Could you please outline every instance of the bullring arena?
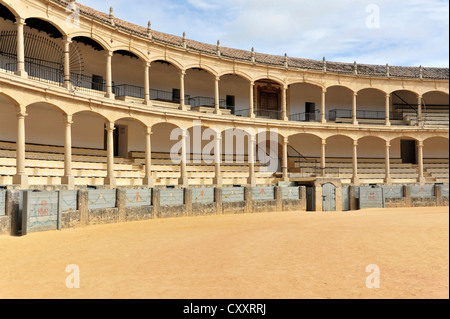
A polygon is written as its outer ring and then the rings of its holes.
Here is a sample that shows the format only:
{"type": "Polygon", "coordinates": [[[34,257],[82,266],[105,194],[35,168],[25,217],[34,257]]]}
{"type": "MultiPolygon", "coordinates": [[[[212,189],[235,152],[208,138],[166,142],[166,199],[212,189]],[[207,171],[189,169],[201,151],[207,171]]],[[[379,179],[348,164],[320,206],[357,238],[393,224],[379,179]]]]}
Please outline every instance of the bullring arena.
{"type": "Polygon", "coordinates": [[[0,297],[147,298],[448,298],[449,104],[449,68],[358,64],[279,56],[212,45],[164,33],[115,18],[113,10],[105,14],[72,1],[54,0],[0,0],[0,270],[0,297]],[[68,289],[65,283],[67,265],[79,265],[82,289],[68,289]],[[380,288],[370,289],[366,284],[368,265],[378,265],[381,277],[380,288]]]}

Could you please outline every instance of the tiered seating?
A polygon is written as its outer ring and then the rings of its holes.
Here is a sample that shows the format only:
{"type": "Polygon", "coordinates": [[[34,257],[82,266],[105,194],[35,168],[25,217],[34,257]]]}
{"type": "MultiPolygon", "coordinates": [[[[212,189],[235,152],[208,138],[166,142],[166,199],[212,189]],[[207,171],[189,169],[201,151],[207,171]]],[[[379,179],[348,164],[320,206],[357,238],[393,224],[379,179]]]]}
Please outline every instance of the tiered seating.
{"type": "MultiPolygon", "coordinates": [[[[449,125],[449,109],[424,109],[422,112],[422,117],[425,125],[429,126],[433,126],[438,125],[438,126],[445,125],[449,125]]],[[[404,119],[410,123],[410,125],[417,125],[418,121],[418,117],[417,113],[410,109],[408,110],[404,110],[403,113],[404,119]]]]}
{"type": "Polygon", "coordinates": [[[438,183],[449,183],[449,160],[447,159],[425,159],[424,162],[424,172],[438,183]]]}
{"type": "MultiPolygon", "coordinates": [[[[26,162],[25,160],[26,172],[29,177],[29,183],[32,185],[56,185],[60,184],[61,178],[64,174],[64,148],[56,146],[32,145],[27,143],[26,148],[26,162]]],[[[75,178],[75,185],[102,185],[104,177],[106,177],[107,165],[106,151],[100,150],[72,148],[72,172],[75,178]]],[[[0,184],[4,185],[8,185],[12,184],[12,179],[16,172],[16,159],[15,143],[5,142],[0,142],[0,184]]],[[[142,168],[131,161],[127,159],[115,158],[115,175],[118,185],[137,185],[141,184],[143,175],[142,168]]]]}
{"type": "MultiPolygon", "coordinates": [[[[385,176],[385,159],[358,159],[358,174],[361,183],[367,184],[374,183],[383,183],[385,176]]],[[[394,183],[402,184],[415,183],[419,177],[417,165],[409,164],[403,164],[401,159],[391,159],[390,161],[391,177],[394,183]]],[[[350,183],[353,175],[353,166],[351,158],[327,158],[326,164],[327,168],[326,173],[341,178],[343,183],[350,183]]],[[[307,162],[295,162],[295,166],[291,171],[302,174],[302,171],[309,172],[313,172],[312,168],[317,167],[317,164],[312,161],[307,162]]],[[[429,182],[437,182],[430,178],[429,182]]],[[[435,164],[439,166],[443,164],[435,164]]],[[[320,159],[314,159],[318,161],[320,159]]]]}
{"type": "MultiPolygon", "coordinates": [[[[156,179],[156,185],[176,185],[181,174],[180,165],[174,163],[168,153],[152,153],[152,170],[156,179]]],[[[204,158],[207,161],[200,161],[201,156],[191,155],[189,161],[186,166],[190,185],[212,185],[215,173],[214,157],[204,158]]],[[[243,162],[236,162],[236,156],[232,157],[232,161],[227,160],[225,154],[222,158],[221,168],[223,185],[243,184],[247,184],[247,179],[249,175],[248,162],[247,156],[243,156],[243,162]]],[[[267,185],[276,184],[279,180],[272,172],[268,172],[266,167],[260,163],[256,163],[255,167],[256,183],[262,185],[267,185]]],[[[128,155],[136,164],[143,165],[145,162],[145,154],[142,152],[132,152],[128,155]]]]}
{"type": "MultiPolygon", "coordinates": [[[[59,146],[50,146],[26,144],[25,163],[30,185],[57,185],[61,183],[61,178],[64,174],[64,148],[59,146]]],[[[106,150],[72,148],[72,172],[75,178],[75,185],[102,185],[107,174],[107,161],[106,150]]],[[[118,185],[141,185],[144,174],[145,153],[140,152],[132,152],[129,159],[115,158],[115,175],[118,185]]],[[[157,185],[177,185],[181,172],[180,165],[173,163],[168,153],[155,153],[152,157],[152,169],[157,185]]],[[[16,144],[9,142],[0,142],[0,185],[11,185],[13,177],[16,173],[16,144]]],[[[197,163],[190,161],[187,165],[188,178],[191,185],[212,185],[215,174],[214,162],[207,163],[203,162],[197,163]]],[[[248,170],[247,157],[242,163],[236,162],[228,163],[224,161],[222,168],[223,185],[247,184],[248,170]]],[[[272,172],[267,172],[267,168],[259,163],[255,165],[256,183],[263,185],[277,184],[278,180],[272,172]]]]}

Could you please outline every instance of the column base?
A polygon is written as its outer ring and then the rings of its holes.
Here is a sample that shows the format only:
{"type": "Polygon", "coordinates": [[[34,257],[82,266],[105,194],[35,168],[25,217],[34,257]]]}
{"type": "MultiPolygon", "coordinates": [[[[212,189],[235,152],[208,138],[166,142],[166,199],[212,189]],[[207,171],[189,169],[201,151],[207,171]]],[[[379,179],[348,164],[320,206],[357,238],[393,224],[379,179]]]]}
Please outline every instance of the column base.
{"type": "Polygon", "coordinates": [[[384,180],[384,184],[388,186],[392,186],[393,184],[393,180],[390,178],[385,178],[384,180]]]}
{"type": "Polygon", "coordinates": [[[216,115],[222,115],[222,114],[221,110],[215,110],[214,113],[216,115]]]}
{"type": "Polygon", "coordinates": [[[355,120],[351,123],[354,125],[358,125],[360,123],[356,120],[355,120]]]}
{"type": "Polygon", "coordinates": [[[105,97],[111,99],[115,99],[115,94],[111,93],[107,93],[106,92],[105,97]]]}
{"type": "Polygon", "coordinates": [[[182,188],[187,188],[189,185],[189,179],[186,177],[182,177],[178,179],[178,185],[184,187],[182,188]]]}
{"type": "Polygon", "coordinates": [[[67,186],[68,190],[73,190],[75,187],[75,181],[74,176],[63,176],[61,179],[61,184],[67,186]]]}
{"type": "Polygon", "coordinates": [[[72,88],[72,84],[69,80],[69,82],[65,82],[64,84],[64,88],[65,88],[70,91],[72,91],[73,87],[72,88]]]}
{"type": "Polygon", "coordinates": [[[425,185],[426,184],[426,180],[425,177],[419,177],[417,181],[421,186],[425,185]]]}
{"type": "Polygon", "coordinates": [[[254,177],[249,177],[247,180],[247,184],[251,187],[255,187],[256,185],[256,178],[254,177]]]}
{"type": "Polygon", "coordinates": [[[144,186],[153,187],[154,185],[154,180],[153,176],[149,176],[151,177],[147,177],[143,178],[143,184],[144,186]]]}
{"type": "Polygon", "coordinates": [[[28,73],[24,70],[19,70],[15,72],[15,76],[16,75],[23,78],[28,78],[28,73]]]}
{"type": "Polygon", "coordinates": [[[359,177],[352,177],[351,181],[353,185],[357,185],[356,186],[360,185],[360,181],[359,177]]]}
{"type": "Polygon", "coordinates": [[[322,124],[326,124],[327,122],[327,120],[326,119],[322,119],[321,122],[322,124]]]}
{"type": "Polygon", "coordinates": [[[105,186],[109,186],[111,188],[115,188],[117,184],[116,182],[116,178],[114,177],[106,177],[104,180],[104,184],[105,186]]]}
{"type": "Polygon", "coordinates": [[[390,121],[386,120],[385,122],[385,126],[391,126],[391,125],[390,121]]]}
{"type": "Polygon", "coordinates": [[[249,117],[253,119],[256,118],[255,114],[250,114],[250,116],[249,117]]]}
{"type": "Polygon", "coordinates": [[[152,104],[150,100],[144,100],[143,104],[147,106],[151,106],[152,104]]]}
{"type": "Polygon", "coordinates": [[[186,111],[187,110],[185,105],[180,105],[178,109],[182,111],[186,111]]]}
{"type": "Polygon", "coordinates": [[[223,186],[222,177],[216,178],[215,176],[213,179],[213,183],[215,186],[216,187],[221,188],[223,186]]]}
{"type": "Polygon", "coordinates": [[[12,181],[14,185],[19,185],[21,189],[25,189],[28,188],[29,184],[28,183],[28,175],[24,174],[15,174],[17,175],[13,176],[13,180],[12,181]]]}

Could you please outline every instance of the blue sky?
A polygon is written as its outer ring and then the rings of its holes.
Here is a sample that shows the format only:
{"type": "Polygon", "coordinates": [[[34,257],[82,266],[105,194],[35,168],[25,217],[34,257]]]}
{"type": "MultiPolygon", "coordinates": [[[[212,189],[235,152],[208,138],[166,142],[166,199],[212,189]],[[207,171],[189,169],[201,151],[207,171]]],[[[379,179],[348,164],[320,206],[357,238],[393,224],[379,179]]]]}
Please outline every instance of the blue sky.
{"type": "Polygon", "coordinates": [[[179,0],[77,0],[83,4],[104,12],[109,12],[109,6],[114,7],[114,16],[145,27],[150,19],[154,30],[181,36],[185,31],[188,38],[212,44],[220,40],[222,46],[248,50],[254,47],[257,52],[279,55],[286,53],[290,56],[320,60],[325,56],[328,61],[352,62],[409,66],[426,66],[449,67],[449,0],[380,0],[376,1],[348,0],[179,0]]]}

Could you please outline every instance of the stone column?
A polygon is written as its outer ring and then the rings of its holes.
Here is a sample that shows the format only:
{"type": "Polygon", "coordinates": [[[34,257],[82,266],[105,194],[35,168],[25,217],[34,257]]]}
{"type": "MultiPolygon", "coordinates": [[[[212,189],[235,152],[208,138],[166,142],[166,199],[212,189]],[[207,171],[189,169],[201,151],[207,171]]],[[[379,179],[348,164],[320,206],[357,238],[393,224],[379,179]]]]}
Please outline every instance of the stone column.
{"type": "Polygon", "coordinates": [[[322,139],[321,156],[320,169],[321,167],[321,176],[325,176],[326,162],[326,146],[327,144],[326,139],[322,139]]]}
{"type": "Polygon", "coordinates": [[[286,121],[288,121],[287,106],[287,91],[288,87],[289,86],[283,85],[282,90],[281,102],[282,112],[281,120],[286,121]]]}
{"type": "Polygon", "coordinates": [[[249,107],[249,117],[251,118],[255,118],[254,105],[254,83],[252,80],[250,83],[249,107]]]}
{"type": "Polygon", "coordinates": [[[217,132],[216,134],[215,147],[214,151],[215,161],[215,176],[213,180],[213,184],[218,188],[221,188],[223,183],[222,184],[221,164],[222,157],[221,150],[222,152],[221,143],[222,138],[220,132],[217,132]]]}
{"type": "Polygon", "coordinates": [[[217,76],[215,78],[215,107],[214,114],[220,115],[221,113],[220,106],[220,102],[219,85],[220,78],[221,77],[217,76]]]}
{"type": "Polygon", "coordinates": [[[114,175],[114,137],[113,133],[115,128],[114,126],[114,122],[109,122],[106,124],[107,138],[107,176],[104,181],[104,185],[109,185],[111,189],[112,187],[113,189],[116,185],[116,179],[114,175]]]}
{"type": "Polygon", "coordinates": [[[359,177],[358,174],[358,157],[357,153],[358,141],[354,140],[356,141],[353,141],[353,153],[352,160],[353,164],[352,165],[353,169],[352,184],[357,185],[361,184],[360,183],[359,177]]]}
{"type": "Polygon", "coordinates": [[[63,41],[64,45],[64,86],[65,88],[70,90],[71,88],[70,69],[70,44],[72,43],[71,38],[67,37],[65,37],[63,41]]]}
{"type": "Polygon", "coordinates": [[[24,110],[20,110],[17,116],[17,130],[16,153],[16,174],[13,178],[13,185],[19,185],[23,189],[28,187],[28,177],[25,170],[25,118],[27,115],[24,110]]]}
{"type": "Polygon", "coordinates": [[[327,122],[326,117],[326,94],[327,90],[324,88],[322,88],[321,105],[321,123],[325,123],[327,122]]]}
{"type": "Polygon", "coordinates": [[[418,166],[419,172],[418,183],[421,185],[425,185],[426,181],[425,177],[424,176],[423,154],[423,149],[424,143],[423,141],[419,141],[417,142],[418,150],[418,166]]]}
{"type": "Polygon", "coordinates": [[[385,97],[385,124],[386,126],[390,126],[391,125],[390,120],[390,99],[391,95],[390,94],[386,94],[385,97]]]}
{"type": "Polygon", "coordinates": [[[255,167],[255,155],[256,141],[256,137],[255,135],[251,135],[249,139],[249,149],[248,158],[249,172],[248,183],[251,187],[255,187],[256,186],[255,167]]]}
{"type": "Polygon", "coordinates": [[[153,187],[154,185],[154,179],[152,175],[152,161],[151,140],[151,134],[152,136],[151,128],[147,127],[145,133],[146,137],[146,141],[145,146],[146,144],[145,153],[145,176],[143,181],[143,185],[145,185],[149,187],[153,187]]]}
{"type": "Polygon", "coordinates": [[[282,171],[283,181],[289,181],[288,170],[288,138],[286,137],[284,137],[283,144],[283,148],[282,167],[282,171]]]}
{"type": "Polygon", "coordinates": [[[186,188],[190,185],[189,184],[187,173],[187,153],[186,155],[187,149],[187,130],[183,129],[182,130],[182,151],[180,167],[181,171],[181,175],[178,184],[183,187],[186,188]]]}
{"type": "Polygon", "coordinates": [[[112,51],[108,51],[106,55],[106,97],[109,98],[114,98],[113,92],[112,81],[112,58],[114,54],[114,52],[112,51]]]}
{"type": "Polygon", "coordinates": [[[392,185],[392,182],[390,168],[390,148],[391,146],[390,141],[386,141],[385,152],[385,181],[384,181],[386,185],[392,185]]]}
{"type": "Polygon", "coordinates": [[[150,105],[150,81],[149,76],[151,64],[150,62],[145,62],[144,79],[144,104],[146,105],[150,105]]]}
{"type": "Polygon", "coordinates": [[[422,120],[423,122],[422,107],[422,95],[418,95],[418,110],[417,108],[418,116],[418,125],[422,120]]]}
{"type": "Polygon", "coordinates": [[[185,98],[185,89],[184,80],[186,73],[186,71],[185,70],[181,70],[180,73],[180,105],[179,109],[185,111],[186,111],[185,98]]]}
{"type": "Polygon", "coordinates": [[[357,97],[358,93],[354,92],[353,95],[352,115],[352,124],[357,125],[358,125],[357,114],[357,97]]]}
{"type": "Polygon", "coordinates": [[[73,123],[72,119],[72,115],[66,115],[65,120],[65,141],[64,150],[65,148],[64,157],[64,175],[61,180],[61,184],[66,185],[69,190],[73,190],[75,185],[75,181],[72,172],[72,137],[71,128],[73,123]]]}
{"type": "Polygon", "coordinates": [[[17,66],[16,75],[17,75],[25,78],[29,76],[25,70],[25,61],[24,36],[24,32],[25,20],[21,18],[17,17],[16,16],[17,36],[17,66]]]}

